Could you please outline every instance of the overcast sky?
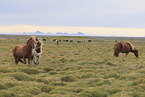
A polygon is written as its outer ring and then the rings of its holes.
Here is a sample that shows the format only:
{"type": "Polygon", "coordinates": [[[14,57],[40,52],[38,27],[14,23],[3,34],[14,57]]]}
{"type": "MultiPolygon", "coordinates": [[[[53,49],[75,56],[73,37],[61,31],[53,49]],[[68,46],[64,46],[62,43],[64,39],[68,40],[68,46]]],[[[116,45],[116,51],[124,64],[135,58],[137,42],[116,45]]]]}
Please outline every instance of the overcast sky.
{"type": "Polygon", "coordinates": [[[109,27],[130,28],[145,28],[145,0],[0,0],[0,26],[15,25],[25,25],[46,26],[76,26],[87,27],[109,27]]]}

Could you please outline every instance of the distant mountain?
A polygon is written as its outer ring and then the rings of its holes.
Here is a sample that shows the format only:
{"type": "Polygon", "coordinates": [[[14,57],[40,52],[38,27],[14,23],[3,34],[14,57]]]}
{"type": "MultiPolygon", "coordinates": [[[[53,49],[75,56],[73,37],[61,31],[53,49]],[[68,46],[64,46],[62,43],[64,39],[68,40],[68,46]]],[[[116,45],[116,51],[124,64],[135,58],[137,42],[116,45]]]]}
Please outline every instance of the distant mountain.
{"type": "Polygon", "coordinates": [[[47,34],[51,34],[49,31],[47,34]]]}
{"type": "Polygon", "coordinates": [[[58,32],[55,34],[62,34],[64,33],[58,32]]]}
{"type": "Polygon", "coordinates": [[[62,35],[69,35],[67,32],[63,33],[62,32],[58,32],[55,34],[62,35]]]}
{"type": "Polygon", "coordinates": [[[84,33],[80,32],[76,33],[79,35],[84,35],[84,33]]]}
{"type": "Polygon", "coordinates": [[[66,31],[64,34],[68,34],[66,31]]]}
{"type": "Polygon", "coordinates": [[[8,34],[11,35],[42,35],[55,36],[85,36],[85,34],[81,32],[79,32],[75,34],[70,34],[66,32],[65,33],[59,32],[58,32],[55,34],[49,33],[51,32],[45,33],[44,33],[40,31],[35,31],[37,32],[28,32],[18,33],[8,34]]]}
{"type": "Polygon", "coordinates": [[[37,34],[35,35],[40,34],[45,34],[39,31],[37,31],[33,34],[37,34]]]}

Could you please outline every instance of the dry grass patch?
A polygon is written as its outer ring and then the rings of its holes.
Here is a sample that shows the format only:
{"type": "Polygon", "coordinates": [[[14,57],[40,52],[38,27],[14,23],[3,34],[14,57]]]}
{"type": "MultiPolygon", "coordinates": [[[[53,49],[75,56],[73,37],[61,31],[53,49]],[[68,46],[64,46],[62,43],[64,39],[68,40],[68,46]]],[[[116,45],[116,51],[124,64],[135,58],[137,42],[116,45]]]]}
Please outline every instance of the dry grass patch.
{"type": "Polygon", "coordinates": [[[61,81],[68,82],[73,82],[78,80],[75,76],[71,75],[69,75],[61,77],[61,81]]]}
{"type": "Polygon", "coordinates": [[[131,52],[126,59],[125,54],[120,54],[118,58],[113,57],[113,45],[116,43],[113,37],[80,37],[55,36],[51,37],[45,36],[39,36],[43,39],[46,39],[43,46],[43,51],[40,64],[39,66],[33,66],[29,64],[23,64],[21,63],[17,66],[14,65],[14,59],[12,55],[12,50],[15,45],[25,45],[26,41],[29,36],[15,36],[12,38],[8,38],[0,39],[0,45],[3,45],[0,49],[0,55],[2,56],[0,59],[0,96],[7,97],[18,97],[22,96],[23,97],[144,97],[145,93],[144,94],[145,86],[145,59],[144,61],[145,56],[144,43],[145,39],[143,38],[144,41],[137,41],[136,38],[129,40],[131,38],[121,38],[117,37],[116,39],[122,39],[126,41],[130,41],[139,51],[139,58],[135,58],[135,57],[131,52]],[[56,42],[53,42],[53,39],[57,39],[62,40],[57,47],[56,42]],[[74,43],[64,42],[63,41],[64,40],[74,40],[74,43]],[[84,41],[84,43],[77,43],[77,41],[84,41]],[[88,40],[92,40],[93,41],[88,43],[88,40]]]}

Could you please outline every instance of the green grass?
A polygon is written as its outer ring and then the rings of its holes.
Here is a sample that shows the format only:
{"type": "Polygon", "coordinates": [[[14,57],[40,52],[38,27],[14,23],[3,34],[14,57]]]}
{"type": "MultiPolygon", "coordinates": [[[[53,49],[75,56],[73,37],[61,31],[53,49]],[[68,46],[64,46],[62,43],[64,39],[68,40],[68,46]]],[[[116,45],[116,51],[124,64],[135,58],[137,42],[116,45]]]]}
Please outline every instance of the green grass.
{"type": "Polygon", "coordinates": [[[0,38],[0,46],[1,44],[0,53],[0,97],[21,97],[19,96],[28,97],[144,97],[145,93],[145,51],[144,49],[145,39],[141,38],[118,38],[121,42],[121,40],[126,41],[130,41],[139,51],[139,58],[136,58],[131,52],[126,59],[125,54],[120,54],[118,58],[113,57],[113,46],[117,38],[106,37],[71,37],[63,36],[51,37],[41,36],[42,39],[45,38],[48,40],[43,43],[43,52],[41,60],[39,66],[31,66],[33,65],[19,63],[17,67],[14,64],[14,59],[12,54],[12,50],[15,45],[24,45],[26,41],[29,36],[5,36],[4,38],[0,38]],[[59,45],[57,46],[56,42],[53,42],[53,39],[70,40],[74,40],[74,43],[64,42],[59,42],[59,45]],[[84,41],[84,43],[77,43],[77,40],[84,41]],[[92,42],[88,43],[88,40],[92,40],[92,42]]]}

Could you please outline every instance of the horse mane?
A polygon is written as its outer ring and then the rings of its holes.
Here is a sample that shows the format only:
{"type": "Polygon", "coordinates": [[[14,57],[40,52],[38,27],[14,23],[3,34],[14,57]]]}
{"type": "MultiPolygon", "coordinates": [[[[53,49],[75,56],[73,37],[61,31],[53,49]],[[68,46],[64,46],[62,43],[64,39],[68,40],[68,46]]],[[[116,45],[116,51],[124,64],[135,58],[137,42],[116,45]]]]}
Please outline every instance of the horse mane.
{"type": "Polygon", "coordinates": [[[31,40],[37,41],[34,39],[36,39],[35,36],[31,36],[30,39],[29,37],[26,43],[26,44],[31,40]]]}
{"type": "Polygon", "coordinates": [[[133,45],[128,41],[127,40],[126,44],[129,44],[133,52],[133,50],[136,50],[134,46],[135,45],[133,45]]]}

